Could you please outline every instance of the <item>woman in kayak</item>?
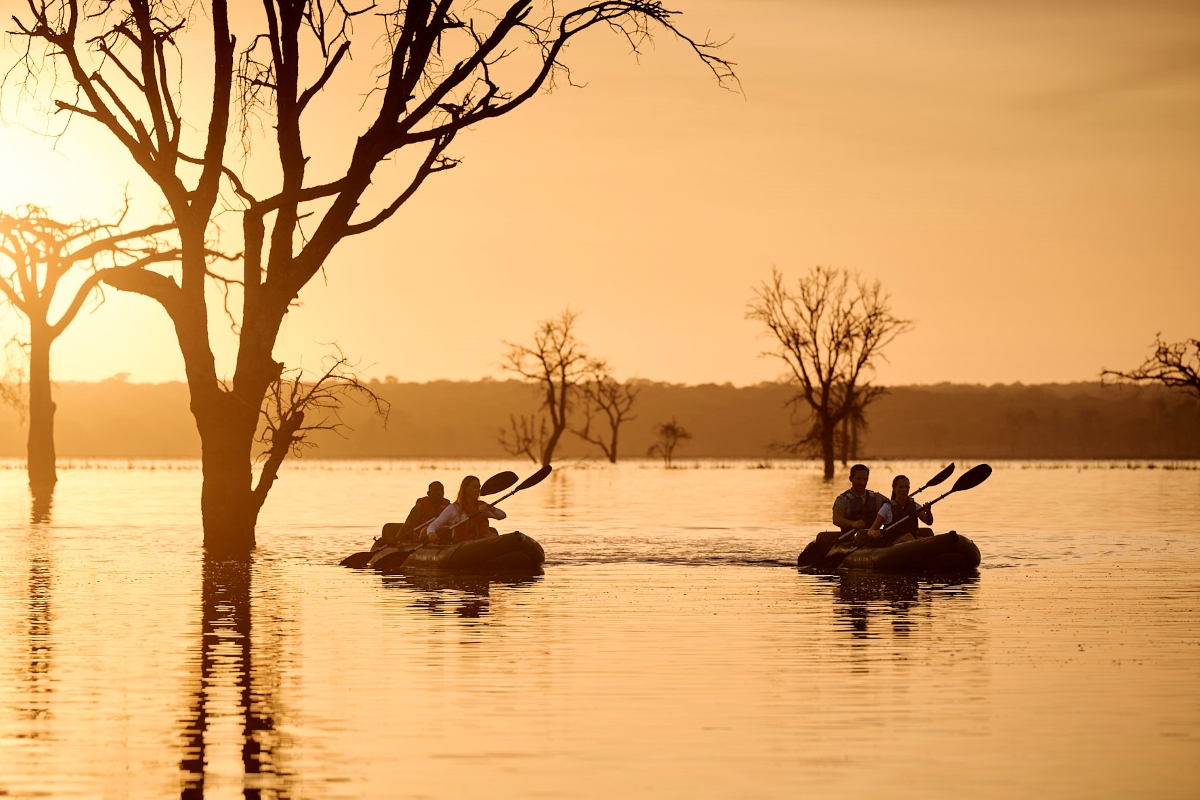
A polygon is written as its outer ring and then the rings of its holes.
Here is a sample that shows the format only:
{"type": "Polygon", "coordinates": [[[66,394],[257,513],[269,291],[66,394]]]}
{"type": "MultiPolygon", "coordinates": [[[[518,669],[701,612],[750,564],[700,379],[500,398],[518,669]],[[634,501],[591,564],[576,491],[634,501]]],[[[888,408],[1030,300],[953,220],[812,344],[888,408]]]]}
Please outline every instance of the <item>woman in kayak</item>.
{"type": "Polygon", "coordinates": [[[930,525],[934,522],[931,508],[918,503],[909,496],[910,482],[906,476],[898,475],[893,479],[891,498],[881,506],[866,538],[891,544],[913,541],[918,535],[918,520],[930,525]],[[885,531],[885,526],[893,526],[885,531]]]}
{"type": "Polygon", "coordinates": [[[432,542],[439,541],[439,530],[450,529],[452,533],[452,540],[456,542],[475,540],[498,535],[497,531],[489,526],[489,519],[501,520],[506,518],[505,512],[480,500],[481,483],[477,477],[469,475],[463,479],[455,502],[446,507],[426,528],[426,532],[432,542]]]}

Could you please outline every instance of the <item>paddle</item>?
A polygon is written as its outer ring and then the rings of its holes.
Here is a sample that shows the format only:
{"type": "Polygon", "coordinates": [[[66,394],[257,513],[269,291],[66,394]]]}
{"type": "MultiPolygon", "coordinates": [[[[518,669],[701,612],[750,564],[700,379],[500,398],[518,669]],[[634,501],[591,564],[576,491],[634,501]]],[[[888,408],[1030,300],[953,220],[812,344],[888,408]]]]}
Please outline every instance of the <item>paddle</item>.
{"type": "MultiPolygon", "coordinates": [[[[989,465],[978,465],[959,477],[950,491],[928,504],[929,506],[956,491],[973,488],[983,481],[992,472],[989,465]],[[987,468],[980,478],[976,473],[981,473],[981,468],[987,468]]],[[[926,488],[941,484],[952,474],[956,464],[952,462],[915,492],[911,493],[910,497],[926,488]]],[[[841,542],[851,537],[855,531],[851,530],[838,537],[837,541],[841,542]]],[[[889,530],[901,522],[906,521],[908,516],[888,526],[889,530]]]]}
{"type": "MultiPolygon", "coordinates": [[[[955,482],[951,489],[923,506],[927,508],[956,492],[972,489],[984,482],[992,474],[992,468],[987,464],[979,464],[961,475],[955,482]]],[[[890,524],[886,530],[891,530],[907,520],[909,515],[890,524]]]]}
{"type": "Polygon", "coordinates": [[[516,472],[506,471],[492,476],[482,484],[480,492],[481,497],[497,493],[508,488],[517,482],[518,478],[516,472]]]}
{"type": "MultiPolygon", "coordinates": [[[[545,465],[510,492],[489,505],[494,507],[506,499],[525,489],[529,488],[541,482],[551,473],[552,469],[551,465],[545,465]]],[[[472,520],[484,514],[484,511],[479,511],[450,528],[451,532],[472,520]]]]}
{"type": "MultiPolygon", "coordinates": [[[[515,472],[505,471],[489,477],[481,486],[481,496],[497,493],[513,485],[519,479],[515,472]]],[[[366,551],[352,554],[341,561],[339,565],[357,569],[365,568],[375,551],[366,551]]]]}
{"type": "Polygon", "coordinates": [[[910,497],[914,496],[925,489],[941,484],[955,471],[955,463],[951,462],[947,467],[942,470],[925,484],[915,491],[910,493],[910,497]]]}

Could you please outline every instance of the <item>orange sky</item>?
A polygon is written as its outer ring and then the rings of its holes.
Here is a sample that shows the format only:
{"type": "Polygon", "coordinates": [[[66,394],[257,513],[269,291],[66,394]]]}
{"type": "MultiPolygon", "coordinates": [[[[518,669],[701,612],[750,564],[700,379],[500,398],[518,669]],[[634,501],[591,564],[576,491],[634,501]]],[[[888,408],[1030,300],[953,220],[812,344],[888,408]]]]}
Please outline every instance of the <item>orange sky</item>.
{"type": "MultiPolygon", "coordinates": [[[[1200,334],[1200,7],[1193,3],[1025,2],[836,2],[679,0],[687,29],[735,37],[728,47],[746,96],[724,92],[678,44],[662,37],[638,65],[612,35],[595,34],[568,54],[585,89],[564,88],[457,140],[463,167],[433,179],[404,211],[373,235],[343,244],[286,322],[277,353],[315,367],[324,342],[337,341],[376,375],[417,381],[497,376],[503,339],[525,339],[537,321],[570,305],[582,311],[579,333],[596,354],[608,357],[620,375],[672,381],[755,383],[781,374],[743,313],[753,286],[777,266],[792,277],[815,263],[849,267],[884,280],[898,313],[916,321],[916,330],[895,342],[878,378],[885,383],[1060,381],[1094,379],[1101,367],[1133,367],[1158,331],[1171,340],[1200,334]]],[[[114,208],[128,167],[112,155],[96,160],[82,121],[56,154],[15,125],[24,118],[7,103],[0,207],[37,199],[64,216],[114,208]]],[[[123,371],[142,381],[180,379],[183,367],[164,313],[145,300],[111,293],[101,310],[80,319],[55,347],[56,379],[97,379],[123,371]]],[[[333,154],[358,101],[348,83],[326,101],[333,154]]]]}

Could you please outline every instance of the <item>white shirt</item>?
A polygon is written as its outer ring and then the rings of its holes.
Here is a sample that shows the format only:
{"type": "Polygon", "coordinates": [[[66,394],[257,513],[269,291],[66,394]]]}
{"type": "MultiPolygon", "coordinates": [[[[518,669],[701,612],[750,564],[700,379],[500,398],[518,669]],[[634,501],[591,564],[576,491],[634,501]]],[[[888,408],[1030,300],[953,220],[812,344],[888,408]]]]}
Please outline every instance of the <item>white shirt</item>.
{"type": "MultiPolygon", "coordinates": [[[[465,521],[471,516],[462,512],[455,502],[445,507],[435,519],[424,527],[424,533],[432,533],[447,527],[452,528],[465,521]]],[[[506,518],[506,513],[501,509],[480,502],[480,509],[487,518],[501,520],[506,518]]]]}
{"type": "MultiPolygon", "coordinates": [[[[881,506],[878,515],[883,517],[884,521],[883,528],[893,523],[893,509],[891,503],[888,502],[881,506]]],[[[917,512],[919,512],[925,508],[925,505],[918,504],[917,512]]]]}

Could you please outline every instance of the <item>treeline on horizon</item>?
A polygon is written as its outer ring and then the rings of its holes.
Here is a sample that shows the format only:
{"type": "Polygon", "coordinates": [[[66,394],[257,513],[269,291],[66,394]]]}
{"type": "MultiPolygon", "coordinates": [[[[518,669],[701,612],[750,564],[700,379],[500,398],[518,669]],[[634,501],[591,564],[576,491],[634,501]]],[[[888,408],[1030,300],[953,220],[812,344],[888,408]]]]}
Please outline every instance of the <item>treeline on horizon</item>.
{"type": "MultiPolygon", "coordinates": [[[[1033,385],[969,385],[897,386],[869,407],[856,458],[1093,459],[1200,459],[1200,401],[1161,387],[1101,386],[1097,383],[1033,385]]],[[[344,437],[326,431],[312,438],[319,446],[304,452],[310,458],[507,458],[498,437],[511,415],[534,414],[540,397],[524,382],[488,380],[426,383],[370,382],[369,388],[392,405],[387,426],[366,407],[350,405],[343,411],[344,437]]],[[[738,388],[728,384],[681,385],[641,381],[635,418],[621,428],[620,458],[644,458],[655,439],[654,426],[675,417],[694,437],[681,446],[677,458],[776,458],[786,455],[778,446],[794,440],[808,428],[807,414],[794,414],[787,404],[796,389],[780,382],[738,388]]],[[[60,458],[194,458],[200,455],[200,440],[188,408],[188,390],[184,383],[136,384],[114,379],[100,382],[64,382],[56,385],[58,454],[60,458]]],[[[24,457],[26,430],[17,412],[7,408],[0,412],[0,457],[24,457]]],[[[568,433],[555,460],[602,457],[597,448],[568,433]]]]}

